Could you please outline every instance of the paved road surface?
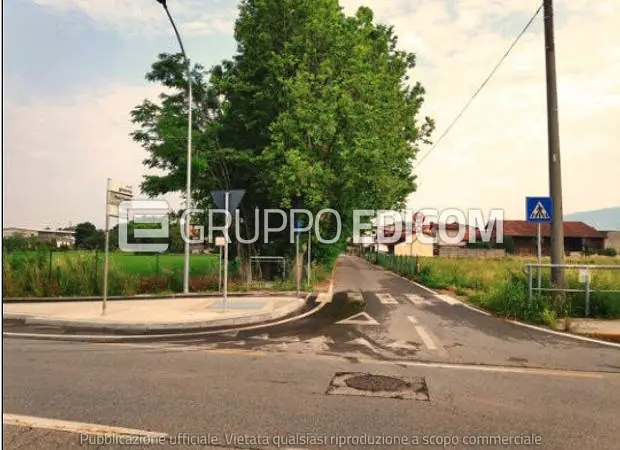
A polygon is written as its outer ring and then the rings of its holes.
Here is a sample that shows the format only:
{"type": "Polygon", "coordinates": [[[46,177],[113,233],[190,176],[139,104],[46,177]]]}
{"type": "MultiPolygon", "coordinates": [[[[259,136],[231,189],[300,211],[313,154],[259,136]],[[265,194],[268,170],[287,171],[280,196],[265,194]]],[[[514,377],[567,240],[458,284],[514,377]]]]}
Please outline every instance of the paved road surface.
{"type": "MultiPolygon", "coordinates": [[[[213,448],[275,448],[275,436],[283,437],[280,448],[338,448],[334,445],[310,445],[314,442],[341,438],[341,448],[361,447],[352,439],[385,439],[413,442],[479,439],[477,445],[452,445],[445,448],[481,448],[488,437],[535,436],[542,440],[541,449],[615,449],[620,438],[617,425],[620,412],[620,350],[527,330],[444,302],[406,281],[370,266],[357,258],[345,257],[340,260],[335,291],[360,289],[368,303],[367,312],[379,325],[328,325],[309,320],[281,329],[241,334],[221,344],[207,340],[142,344],[89,344],[4,339],[4,413],[153,431],[175,436],[184,432],[195,439],[218,439],[213,448]],[[397,377],[422,378],[425,384],[420,400],[378,398],[359,390],[347,395],[327,394],[331,382],[338,372],[361,372],[397,377]]],[[[6,448],[73,448],[80,445],[80,434],[8,426],[4,430],[6,448]]],[[[408,445],[366,445],[370,448],[412,448],[408,445]]],[[[168,444],[149,448],[185,448],[168,444]]],[[[524,448],[510,444],[499,448],[524,448]]]]}

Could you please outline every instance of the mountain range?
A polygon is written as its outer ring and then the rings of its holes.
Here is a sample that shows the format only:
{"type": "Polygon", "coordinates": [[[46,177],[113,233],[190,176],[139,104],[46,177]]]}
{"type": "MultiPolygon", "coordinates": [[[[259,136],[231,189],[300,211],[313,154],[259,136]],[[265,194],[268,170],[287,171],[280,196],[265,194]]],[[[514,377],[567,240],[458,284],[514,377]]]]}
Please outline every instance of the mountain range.
{"type": "Polygon", "coordinates": [[[612,207],[603,209],[580,212],[564,215],[564,220],[569,221],[581,221],[591,226],[600,231],[620,231],[620,207],[612,207]]]}

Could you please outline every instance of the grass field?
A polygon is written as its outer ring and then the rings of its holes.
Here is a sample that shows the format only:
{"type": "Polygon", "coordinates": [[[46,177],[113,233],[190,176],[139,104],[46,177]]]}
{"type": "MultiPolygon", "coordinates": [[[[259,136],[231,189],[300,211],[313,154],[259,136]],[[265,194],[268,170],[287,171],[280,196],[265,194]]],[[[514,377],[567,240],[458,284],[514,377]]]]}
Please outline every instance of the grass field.
{"type": "MultiPolygon", "coordinates": [[[[3,253],[3,297],[97,296],[103,293],[104,252],[91,251],[53,251],[44,249],[37,251],[3,253]]],[[[150,293],[183,292],[184,254],[166,254],[154,255],[113,252],[109,254],[108,291],[109,296],[120,295],[127,296],[150,293]]],[[[197,254],[190,256],[190,292],[215,292],[219,290],[219,254],[197,254]]],[[[288,276],[286,280],[263,281],[254,278],[250,283],[243,279],[235,263],[231,262],[229,268],[229,281],[228,288],[229,292],[250,290],[291,291],[297,289],[292,270],[287,271],[288,276]]],[[[302,283],[302,289],[314,289],[326,281],[331,274],[330,267],[317,264],[313,270],[312,288],[305,286],[305,274],[302,283]]]]}
{"type": "MultiPolygon", "coordinates": [[[[7,253],[3,255],[3,288],[5,297],[24,296],[48,296],[101,295],[103,283],[104,253],[92,251],[52,251],[45,249],[39,251],[7,253]]],[[[168,254],[154,255],[113,252],[109,256],[109,295],[130,295],[142,293],[171,291],[178,292],[182,290],[184,254],[168,254]]],[[[218,290],[219,255],[200,254],[190,256],[190,283],[195,290],[218,290]]]]}
{"type": "MultiPolygon", "coordinates": [[[[553,301],[549,292],[539,294],[535,292],[532,301],[528,301],[528,278],[525,271],[525,263],[536,263],[535,258],[525,258],[511,257],[499,259],[447,258],[422,258],[418,260],[420,267],[416,271],[415,258],[380,255],[379,263],[387,268],[435,289],[450,291],[472,303],[506,317],[516,318],[538,323],[552,323],[556,318],[570,316],[583,316],[585,308],[585,295],[582,291],[568,293],[564,302],[553,301]]],[[[590,311],[592,317],[609,318],[620,318],[620,275],[620,270],[592,270],[591,277],[590,311]],[[615,290],[619,292],[593,292],[599,290],[606,291],[615,290]]],[[[615,265],[620,267],[620,258],[594,256],[574,259],[566,259],[565,264],[580,264],[615,265]]],[[[579,269],[566,269],[566,284],[571,289],[584,289],[584,285],[579,282],[579,269]]],[[[542,269],[542,288],[551,286],[550,269],[542,269]]],[[[535,268],[533,274],[533,284],[538,283],[535,268]]],[[[550,263],[549,258],[543,258],[543,263],[550,263]]]]}
{"type": "MultiPolygon", "coordinates": [[[[109,253],[109,261],[110,267],[114,267],[127,274],[134,275],[143,275],[154,276],[166,271],[182,271],[184,266],[184,254],[161,254],[157,255],[143,254],[136,254],[117,251],[109,253]]],[[[105,252],[85,251],[55,251],[51,253],[51,266],[53,271],[56,267],[61,267],[71,260],[78,260],[82,261],[90,259],[103,268],[105,252]]],[[[190,268],[191,274],[199,275],[219,270],[219,254],[192,254],[190,258],[190,268]]],[[[38,256],[36,251],[16,253],[10,256],[20,258],[24,257],[35,260],[38,256]]]]}
{"type": "MultiPolygon", "coordinates": [[[[154,255],[134,254],[123,252],[112,252],[109,256],[110,264],[115,266],[119,270],[127,274],[144,275],[157,275],[167,271],[182,271],[184,266],[184,254],[168,254],[154,255]]],[[[190,274],[195,275],[201,275],[213,273],[217,273],[219,265],[219,255],[207,254],[199,254],[195,255],[190,255],[190,274]]],[[[55,253],[55,263],[59,264],[63,258],[67,258],[67,254],[55,253]]],[[[104,253],[100,253],[96,256],[102,265],[104,260],[104,253]]],[[[95,257],[94,253],[90,253],[91,257],[95,257]]]]}

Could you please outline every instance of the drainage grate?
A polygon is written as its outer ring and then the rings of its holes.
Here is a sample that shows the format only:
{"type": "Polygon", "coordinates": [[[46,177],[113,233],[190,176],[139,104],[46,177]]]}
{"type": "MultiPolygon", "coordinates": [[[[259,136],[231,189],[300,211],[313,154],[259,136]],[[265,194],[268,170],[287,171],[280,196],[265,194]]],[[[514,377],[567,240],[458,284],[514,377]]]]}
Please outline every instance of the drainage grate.
{"type": "Polygon", "coordinates": [[[332,379],[327,389],[326,394],[333,395],[349,395],[364,396],[430,401],[427,385],[424,377],[406,378],[355,372],[338,372],[332,379]]]}

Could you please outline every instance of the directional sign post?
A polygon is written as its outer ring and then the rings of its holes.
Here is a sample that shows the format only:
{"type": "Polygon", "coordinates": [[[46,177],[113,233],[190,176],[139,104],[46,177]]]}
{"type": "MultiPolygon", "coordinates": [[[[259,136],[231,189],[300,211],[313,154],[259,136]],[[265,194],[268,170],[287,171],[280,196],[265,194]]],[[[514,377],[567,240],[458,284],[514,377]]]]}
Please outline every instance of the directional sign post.
{"type": "Polygon", "coordinates": [[[222,250],[223,246],[225,246],[226,241],[224,237],[216,237],[215,244],[219,249],[219,271],[218,288],[218,292],[221,292],[222,288],[222,250]]]}
{"type": "MultiPolygon", "coordinates": [[[[221,209],[223,209],[233,214],[245,193],[245,190],[232,190],[230,191],[212,191],[212,197],[216,205],[221,209]]],[[[224,246],[224,270],[223,293],[223,302],[224,310],[227,310],[227,292],[228,270],[228,256],[229,244],[226,236],[224,246]]]]}
{"type": "Polygon", "coordinates": [[[297,232],[296,237],[296,262],[297,294],[298,298],[300,294],[301,270],[299,254],[300,238],[302,225],[300,219],[297,219],[296,224],[296,228],[297,232]]]}
{"type": "Polygon", "coordinates": [[[537,225],[537,239],[538,283],[539,290],[541,286],[541,259],[542,255],[541,230],[541,223],[550,223],[553,219],[553,202],[551,197],[526,197],[526,221],[538,224],[537,225]]]}
{"type": "Polygon", "coordinates": [[[103,285],[102,315],[105,315],[107,303],[108,285],[109,257],[109,217],[119,217],[119,206],[121,202],[133,199],[133,193],[132,186],[122,184],[115,182],[109,178],[107,179],[106,198],[105,236],[104,276],[103,285]]]}

